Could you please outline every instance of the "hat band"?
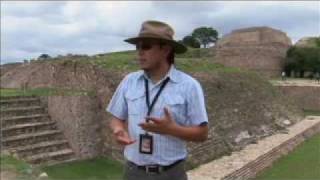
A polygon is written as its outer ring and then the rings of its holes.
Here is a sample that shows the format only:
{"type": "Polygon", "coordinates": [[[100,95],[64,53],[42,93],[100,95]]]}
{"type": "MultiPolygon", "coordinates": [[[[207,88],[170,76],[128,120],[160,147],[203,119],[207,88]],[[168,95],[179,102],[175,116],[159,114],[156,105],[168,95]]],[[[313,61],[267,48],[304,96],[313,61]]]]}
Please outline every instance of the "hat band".
{"type": "Polygon", "coordinates": [[[173,40],[173,38],[171,36],[167,35],[162,35],[150,33],[140,33],[138,37],[142,37],[140,38],[144,37],[149,38],[147,37],[153,38],[157,38],[169,40],[173,40]]]}

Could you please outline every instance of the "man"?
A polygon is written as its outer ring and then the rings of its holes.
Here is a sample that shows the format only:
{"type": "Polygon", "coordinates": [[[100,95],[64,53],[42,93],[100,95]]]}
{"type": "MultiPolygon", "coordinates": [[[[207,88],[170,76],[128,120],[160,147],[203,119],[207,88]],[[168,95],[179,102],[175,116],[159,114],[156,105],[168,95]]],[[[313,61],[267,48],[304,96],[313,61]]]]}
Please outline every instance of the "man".
{"type": "Polygon", "coordinates": [[[320,72],[317,72],[316,75],[316,79],[315,77],[316,81],[316,82],[320,83],[320,72]]]}
{"type": "Polygon", "coordinates": [[[281,75],[282,76],[282,80],[285,81],[286,79],[286,73],[283,71],[281,75]]]}
{"type": "Polygon", "coordinates": [[[187,49],[185,46],[173,40],[174,31],[169,25],[158,21],[147,21],[142,24],[139,36],[125,40],[127,42],[136,45],[138,59],[140,67],[142,71],[131,73],[122,80],[111,100],[107,110],[114,116],[110,124],[114,137],[118,143],[125,146],[124,153],[126,161],[127,160],[124,177],[128,180],[186,180],[187,176],[184,167],[184,162],[187,157],[187,153],[185,141],[192,141],[199,142],[207,140],[208,130],[208,121],[202,89],[199,83],[194,79],[188,75],[178,70],[174,66],[174,53],[184,53],[187,49]]]}

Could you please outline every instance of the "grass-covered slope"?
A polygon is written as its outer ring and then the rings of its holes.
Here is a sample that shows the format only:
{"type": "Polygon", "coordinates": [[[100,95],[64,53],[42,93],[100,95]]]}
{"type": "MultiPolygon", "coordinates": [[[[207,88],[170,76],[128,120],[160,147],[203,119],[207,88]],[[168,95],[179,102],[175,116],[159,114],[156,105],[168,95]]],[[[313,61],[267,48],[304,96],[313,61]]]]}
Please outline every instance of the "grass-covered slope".
{"type": "Polygon", "coordinates": [[[320,134],[318,134],[313,137],[307,140],[296,148],[293,152],[288,155],[281,158],[274,163],[272,167],[261,173],[255,180],[272,180],[281,179],[286,180],[284,179],[301,180],[315,180],[320,178],[320,158],[319,153],[320,149],[320,134]]]}
{"type": "MultiPolygon", "coordinates": [[[[220,64],[214,63],[213,58],[213,53],[212,49],[190,49],[185,53],[180,55],[176,55],[175,62],[177,68],[187,72],[202,72],[225,71],[241,71],[237,68],[233,68],[225,67],[220,64]]],[[[139,69],[136,59],[136,51],[125,51],[123,52],[119,52],[103,54],[93,56],[90,63],[98,66],[108,70],[130,71],[134,71],[139,69]]]]}

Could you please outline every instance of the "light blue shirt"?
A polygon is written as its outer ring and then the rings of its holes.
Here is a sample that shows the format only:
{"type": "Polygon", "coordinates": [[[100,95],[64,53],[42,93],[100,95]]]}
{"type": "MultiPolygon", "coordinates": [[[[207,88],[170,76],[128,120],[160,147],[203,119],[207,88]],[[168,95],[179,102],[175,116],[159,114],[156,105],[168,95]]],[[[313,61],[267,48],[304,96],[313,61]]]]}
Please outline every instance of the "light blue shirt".
{"type": "Polygon", "coordinates": [[[128,74],[121,82],[113,96],[107,108],[107,111],[117,118],[128,122],[128,130],[130,137],[137,141],[133,144],[125,146],[124,155],[126,159],[139,165],[148,165],[152,164],[169,165],[176,161],[187,157],[187,151],[185,141],[174,136],[151,133],[153,137],[153,155],[139,153],[139,135],[146,132],[137,124],[145,122],[145,118],[147,114],[147,110],[144,80],[144,76],[148,79],[149,85],[150,103],[158,91],[162,82],[165,78],[169,77],[170,79],[160,95],[156,103],[153,108],[150,116],[160,118],[164,116],[164,107],[168,107],[169,111],[176,122],[178,124],[182,126],[197,126],[204,122],[208,122],[208,121],[203,92],[201,86],[197,80],[171,66],[171,67],[167,75],[155,85],[152,82],[142,70],[128,74]]]}

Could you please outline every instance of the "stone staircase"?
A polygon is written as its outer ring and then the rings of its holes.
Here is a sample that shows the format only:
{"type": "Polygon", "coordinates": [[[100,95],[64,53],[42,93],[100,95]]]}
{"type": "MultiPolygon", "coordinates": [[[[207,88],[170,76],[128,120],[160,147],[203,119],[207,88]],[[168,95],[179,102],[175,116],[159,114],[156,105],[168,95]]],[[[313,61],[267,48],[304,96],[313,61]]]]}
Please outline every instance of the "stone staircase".
{"type": "Polygon", "coordinates": [[[1,150],[5,150],[10,152],[14,152],[22,159],[32,164],[42,164],[49,165],[76,160],[76,157],[68,142],[64,136],[62,131],[58,129],[58,127],[55,121],[51,120],[44,106],[42,106],[39,98],[34,96],[30,97],[18,96],[20,97],[1,97],[0,102],[1,113],[0,120],[1,134],[0,138],[1,142],[1,150]]]}

